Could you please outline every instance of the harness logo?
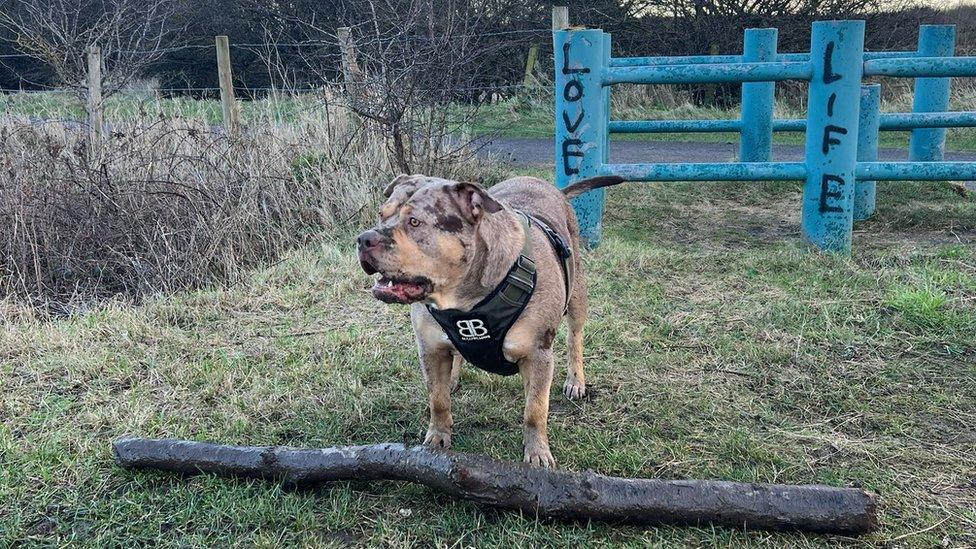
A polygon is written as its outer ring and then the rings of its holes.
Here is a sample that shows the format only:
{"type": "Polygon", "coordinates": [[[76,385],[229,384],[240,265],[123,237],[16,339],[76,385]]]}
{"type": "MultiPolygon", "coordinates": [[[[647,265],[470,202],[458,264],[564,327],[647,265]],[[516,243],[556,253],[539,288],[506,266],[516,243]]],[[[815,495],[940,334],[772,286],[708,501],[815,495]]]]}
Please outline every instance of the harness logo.
{"type": "Polygon", "coordinates": [[[459,334],[463,340],[477,340],[488,339],[490,338],[487,327],[485,327],[484,322],[479,319],[473,319],[471,320],[460,320],[456,321],[456,325],[459,334]]]}

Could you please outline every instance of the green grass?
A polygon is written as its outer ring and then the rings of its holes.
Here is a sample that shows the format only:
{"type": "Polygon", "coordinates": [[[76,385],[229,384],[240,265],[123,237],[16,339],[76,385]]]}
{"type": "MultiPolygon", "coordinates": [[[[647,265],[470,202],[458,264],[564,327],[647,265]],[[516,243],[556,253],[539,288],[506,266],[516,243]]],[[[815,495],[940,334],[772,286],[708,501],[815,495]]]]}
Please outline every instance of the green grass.
{"type": "MultiPolygon", "coordinates": [[[[585,355],[592,396],[575,404],[553,391],[550,428],[553,453],[561,468],[624,476],[857,485],[879,494],[881,530],[860,540],[789,533],[766,533],[718,528],[638,527],[594,523],[568,524],[487,509],[405,484],[348,482],[294,491],[271,483],[120,470],[111,461],[109,442],[123,434],[182,437],[231,443],[310,446],[420,440],[426,424],[426,400],[405,308],[379,304],[363,291],[370,284],[342,235],[293,253],[234,287],[155,298],[135,307],[118,301],[66,319],[43,319],[0,301],[0,514],[0,546],[21,540],[28,545],[305,546],[769,546],[877,545],[962,547],[976,545],[976,430],[976,199],[959,197],[941,185],[892,183],[880,186],[878,216],[857,227],[853,256],[822,255],[798,244],[799,187],[794,183],[630,184],[610,191],[604,245],[585,255],[591,296],[585,355]]],[[[518,378],[493,377],[467,367],[454,402],[456,449],[507,459],[520,459],[522,389],[518,378]]]]}
{"type": "MultiPolygon", "coordinates": [[[[158,97],[148,92],[126,92],[114,95],[106,99],[104,108],[108,120],[128,120],[161,117],[181,117],[198,119],[210,125],[222,124],[222,112],[219,100],[212,98],[195,99],[188,97],[158,97]]],[[[41,93],[0,94],[0,113],[5,113],[39,119],[61,119],[84,120],[86,115],[83,104],[70,93],[60,92],[41,93]]],[[[287,95],[279,98],[253,101],[239,101],[242,117],[246,120],[274,120],[287,123],[297,122],[310,113],[324,111],[324,105],[320,99],[312,95],[287,95]]]]}

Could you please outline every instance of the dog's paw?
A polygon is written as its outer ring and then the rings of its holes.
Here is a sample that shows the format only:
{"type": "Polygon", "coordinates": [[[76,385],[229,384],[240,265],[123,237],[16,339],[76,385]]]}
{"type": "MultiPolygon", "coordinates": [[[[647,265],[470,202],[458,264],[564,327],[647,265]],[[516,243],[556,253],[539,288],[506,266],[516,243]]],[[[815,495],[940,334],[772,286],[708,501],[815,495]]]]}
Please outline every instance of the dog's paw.
{"type": "Polygon", "coordinates": [[[429,427],[424,440],[424,444],[432,447],[448,449],[451,445],[451,434],[449,431],[441,430],[432,426],[429,427]]]}
{"type": "Polygon", "coordinates": [[[567,377],[567,378],[563,386],[563,394],[570,400],[577,400],[586,396],[586,386],[585,381],[572,377],[567,377]]]}
{"type": "Polygon", "coordinates": [[[523,461],[528,464],[535,466],[540,466],[546,468],[555,468],[555,461],[550,451],[548,444],[544,443],[529,444],[525,447],[523,461]]]}

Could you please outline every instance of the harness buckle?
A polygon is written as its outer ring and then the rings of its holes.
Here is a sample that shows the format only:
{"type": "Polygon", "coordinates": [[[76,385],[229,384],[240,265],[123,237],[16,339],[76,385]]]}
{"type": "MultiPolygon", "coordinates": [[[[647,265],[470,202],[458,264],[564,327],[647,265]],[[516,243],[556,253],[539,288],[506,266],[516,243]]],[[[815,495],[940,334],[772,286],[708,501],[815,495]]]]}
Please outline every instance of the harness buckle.
{"type": "Polygon", "coordinates": [[[523,255],[519,255],[516,264],[516,268],[509,274],[508,279],[510,283],[526,292],[531,292],[535,288],[530,278],[528,280],[519,275],[523,273],[530,276],[535,272],[535,266],[533,261],[523,255]]]}
{"type": "Polygon", "coordinates": [[[535,272],[535,265],[533,260],[525,256],[520,254],[516,262],[518,269],[526,272],[531,274],[531,273],[535,272]]]}
{"type": "Polygon", "coordinates": [[[559,234],[554,232],[555,231],[550,231],[550,235],[557,247],[559,254],[563,260],[570,258],[572,256],[572,252],[563,239],[559,234]]]}

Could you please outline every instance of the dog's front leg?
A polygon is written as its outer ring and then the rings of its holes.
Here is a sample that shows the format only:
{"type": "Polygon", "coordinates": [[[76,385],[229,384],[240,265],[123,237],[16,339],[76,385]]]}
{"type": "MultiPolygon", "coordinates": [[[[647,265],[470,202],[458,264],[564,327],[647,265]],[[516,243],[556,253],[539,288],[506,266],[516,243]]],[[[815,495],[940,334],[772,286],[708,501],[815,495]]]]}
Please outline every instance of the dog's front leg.
{"type": "Polygon", "coordinates": [[[429,399],[430,420],[424,443],[428,445],[445,448],[449,448],[451,444],[451,431],[453,423],[451,410],[452,371],[453,356],[449,349],[444,348],[422,352],[421,359],[428,391],[429,399]]]}
{"type": "Polygon", "coordinates": [[[525,402],[523,430],[523,440],[524,462],[545,467],[555,467],[555,462],[549,447],[547,432],[549,397],[553,374],[553,357],[550,350],[540,349],[522,359],[519,364],[525,393],[525,402]]]}

